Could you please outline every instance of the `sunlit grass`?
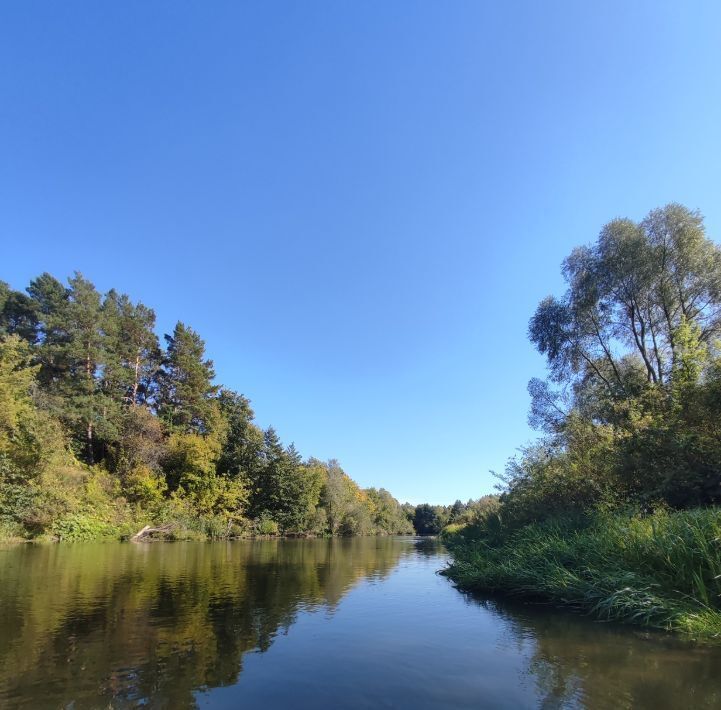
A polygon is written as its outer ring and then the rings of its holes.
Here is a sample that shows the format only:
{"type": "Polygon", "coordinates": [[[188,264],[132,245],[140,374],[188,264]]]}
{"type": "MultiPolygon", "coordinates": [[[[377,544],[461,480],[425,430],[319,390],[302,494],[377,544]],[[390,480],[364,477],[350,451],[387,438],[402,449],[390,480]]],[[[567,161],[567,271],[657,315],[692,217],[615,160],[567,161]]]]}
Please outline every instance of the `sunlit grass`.
{"type": "Polygon", "coordinates": [[[661,511],[648,516],[605,515],[580,530],[563,521],[529,525],[517,531],[499,535],[497,530],[485,535],[484,526],[446,531],[444,537],[455,559],[446,572],[461,588],[488,592],[500,592],[542,599],[583,610],[601,620],[630,622],[656,628],[679,631],[699,637],[721,637],[721,508],[678,512],[661,511]]]}

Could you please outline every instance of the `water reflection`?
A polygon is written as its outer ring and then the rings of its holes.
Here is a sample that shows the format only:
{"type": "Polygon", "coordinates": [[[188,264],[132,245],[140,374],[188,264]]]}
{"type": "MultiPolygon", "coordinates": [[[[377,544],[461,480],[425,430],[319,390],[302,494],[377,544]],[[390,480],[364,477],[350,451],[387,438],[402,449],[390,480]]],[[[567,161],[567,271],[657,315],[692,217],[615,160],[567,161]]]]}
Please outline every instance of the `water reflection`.
{"type": "Polygon", "coordinates": [[[154,707],[192,707],[195,689],[234,684],[242,670],[242,654],[253,649],[267,650],[276,635],[291,627],[299,610],[326,608],[331,614],[346,591],[362,577],[384,578],[409,548],[387,538],[360,538],[326,541],[263,541],[242,543],[113,544],[46,546],[28,546],[0,551],[0,701],[20,705],[89,707],[134,705],[152,697],[154,707]]]}
{"type": "Polygon", "coordinates": [[[417,553],[426,557],[438,557],[443,554],[444,548],[438,537],[418,537],[414,539],[414,548],[417,553]]]}
{"type": "Polygon", "coordinates": [[[470,595],[471,604],[483,604],[507,624],[506,642],[515,644],[515,648],[527,658],[526,671],[534,686],[539,708],[576,707],[622,710],[626,708],[721,708],[721,649],[717,645],[695,644],[672,635],[599,622],[543,606],[475,599],[470,595]]]}
{"type": "Polygon", "coordinates": [[[673,638],[600,624],[555,610],[476,599],[460,593],[434,572],[444,565],[445,554],[437,539],[362,538],[343,540],[29,546],[0,550],[0,706],[42,708],[154,707],[373,708],[381,707],[446,708],[638,708],[721,707],[721,647],[690,645],[673,638]]]}

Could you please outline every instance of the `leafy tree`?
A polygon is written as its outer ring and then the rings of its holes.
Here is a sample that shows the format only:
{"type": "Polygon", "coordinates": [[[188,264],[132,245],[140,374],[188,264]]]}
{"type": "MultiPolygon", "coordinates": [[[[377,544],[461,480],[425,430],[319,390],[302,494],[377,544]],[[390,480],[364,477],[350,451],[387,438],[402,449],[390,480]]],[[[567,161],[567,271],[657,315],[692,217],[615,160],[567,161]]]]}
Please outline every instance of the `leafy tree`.
{"type": "Polygon", "coordinates": [[[341,526],[356,502],[359,494],[359,490],[345,473],[336,460],[332,459],[326,463],[326,479],[321,494],[321,501],[327,515],[330,534],[335,535],[341,531],[341,526]]]}
{"type": "MultiPolygon", "coordinates": [[[[34,443],[27,440],[27,425],[35,416],[31,392],[39,368],[31,364],[31,352],[29,346],[16,335],[0,336],[0,453],[8,456],[15,461],[26,459],[29,449],[34,443]]],[[[32,460],[36,455],[36,451],[30,455],[32,460]]]]}
{"type": "Polygon", "coordinates": [[[364,491],[369,505],[373,527],[376,532],[388,534],[413,534],[413,527],[397,500],[385,489],[368,488],[364,491]]]}
{"type": "Polygon", "coordinates": [[[635,504],[647,510],[661,504],[683,507],[721,501],[721,450],[716,423],[721,409],[715,396],[721,319],[721,248],[706,236],[701,215],[675,203],[653,211],[641,222],[617,218],[603,227],[595,244],[575,249],[562,265],[568,288],[562,299],[550,296],[541,302],[529,325],[529,337],[548,362],[551,381],[558,389],[536,378],[529,385],[532,401],[529,422],[545,431],[545,438],[510,462],[504,478],[503,515],[506,524],[517,525],[559,514],[582,516],[598,508],[635,504]]]}
{"type": "Polygon", "coordinates": [[[451,507],[448,518],[450,524],[460,519],[466,509],[466,506],[460,500],[456,500],[451,507]]]}
{"type": "Polygon", "coordinates": [[[620,361],[625,354],[618,348],[625,346],[642,362],[648,383],[667,383],[674,368],[677,352],[675,336],[683,321],[698,325],[700,343],[711,344],[721,335],[721,249],[706,237],[701,215],[676,203],[650,213],[640,224],[624,218],[606,224],[594,246],[577,248],[564,262],[563,273],[570,288],[562,300],[551,296],[542,301],[530,322],[529,335],[539,351],[547,356],[552,379],[557,382],[573,381],[578,387],[590,381],[602,382],[611,397],[621,398],[629,394],[620,361]]]}
{"type": "Polygon", "coordinates": [[[40,516],[52,514],[52,501],[59,495],[46,484],[53,474],[72,472],[72,460],[65,451],[65,439],[59,423],[45,411],[37,407],[33,398],[39,366],[32,364],[32,351],[29,344],[16,335],[0,336],[0,523],[8,521],[18,525],[21,534],[32,530],[40,516]]]}
{"type": "MultiPolygon", "coordinates": [[[[168,454],[162,423],[144,406],[125,407],[122,415],[119,438],[109,462],[120,479],[124,493],[129,500],[143,503],[158,502],[168,488],[161,464],[167,460],[168,454]]],[[[175,483],[180,479],[177,475],[175,483]]]]}
{"type": "Polygon", "coordinates": [[[169,490],[181,492],[191,500],[196,510],[202,514],[227,514],[231,519],[240,519],[245,508],[248,493],[243,481],[230,479],[216,475],[216,466],[221,447],[214,436],[191,433],[174,433],[170,438],[164,464],[169,490]]]}
{"type": "Polygon", "coordinates": [[[413,523],[416,533],[420,535],[434,535],[440,533],[443,526],[442,521],[437,512],[433,507],[427,504],[416,505],[413,523]]]}

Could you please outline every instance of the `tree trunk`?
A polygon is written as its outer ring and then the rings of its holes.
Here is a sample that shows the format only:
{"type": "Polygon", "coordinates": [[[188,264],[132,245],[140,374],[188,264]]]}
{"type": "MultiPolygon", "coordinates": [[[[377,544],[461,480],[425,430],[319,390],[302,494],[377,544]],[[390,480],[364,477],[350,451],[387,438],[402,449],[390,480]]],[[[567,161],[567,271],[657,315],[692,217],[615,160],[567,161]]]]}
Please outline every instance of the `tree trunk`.
{"type": "Polygon", "coordinates": [[[138,542],[150,535],[154,533],[161,532],[163,533],[168,532],[172,529],[173,525],[172,523],[168,524],[154,528],[149,525],[144,526],[143,528],[130,538],[130,542],[138,542]]]}
{"type": "Polygon", "coordinates": [[[137,403],[137,394],[139,386],[139,375],[140,357],[138,354],[135,361],[134,376],[134,380],[132,390],[132,406],[135,406],[137,403]]]}
{"type": "Polygon", "coordinates": [[[94,453],[93,446],[94,448],[93,435],[93,426],[91,422],[87,422],[87,430],[86,434],[87,438],[88,458],[89,464],[92,465],[94,464],[94,453]]]}

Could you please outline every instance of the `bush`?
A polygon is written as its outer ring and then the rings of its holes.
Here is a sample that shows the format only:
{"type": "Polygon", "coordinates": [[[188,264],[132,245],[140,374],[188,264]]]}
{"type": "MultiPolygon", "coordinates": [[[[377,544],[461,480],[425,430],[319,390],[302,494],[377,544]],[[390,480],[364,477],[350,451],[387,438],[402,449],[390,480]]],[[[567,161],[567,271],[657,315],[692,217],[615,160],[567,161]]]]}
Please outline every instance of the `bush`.
{"type": "Polygon", "coordinates": [[[255,522],[255,531],[257,535],[263,535],[274,536],[279,534],[279,524],[267,516],[262,516],[255,522]]]}
{"type": "Polygon", "coordinates": [[[74,542],[87,541],[101,539],[118,539],[122,532],[120,528],[105,521],[93,515],[75,513],[55,521],[50,529],[50,534],[60,540],[74,542]]]}

